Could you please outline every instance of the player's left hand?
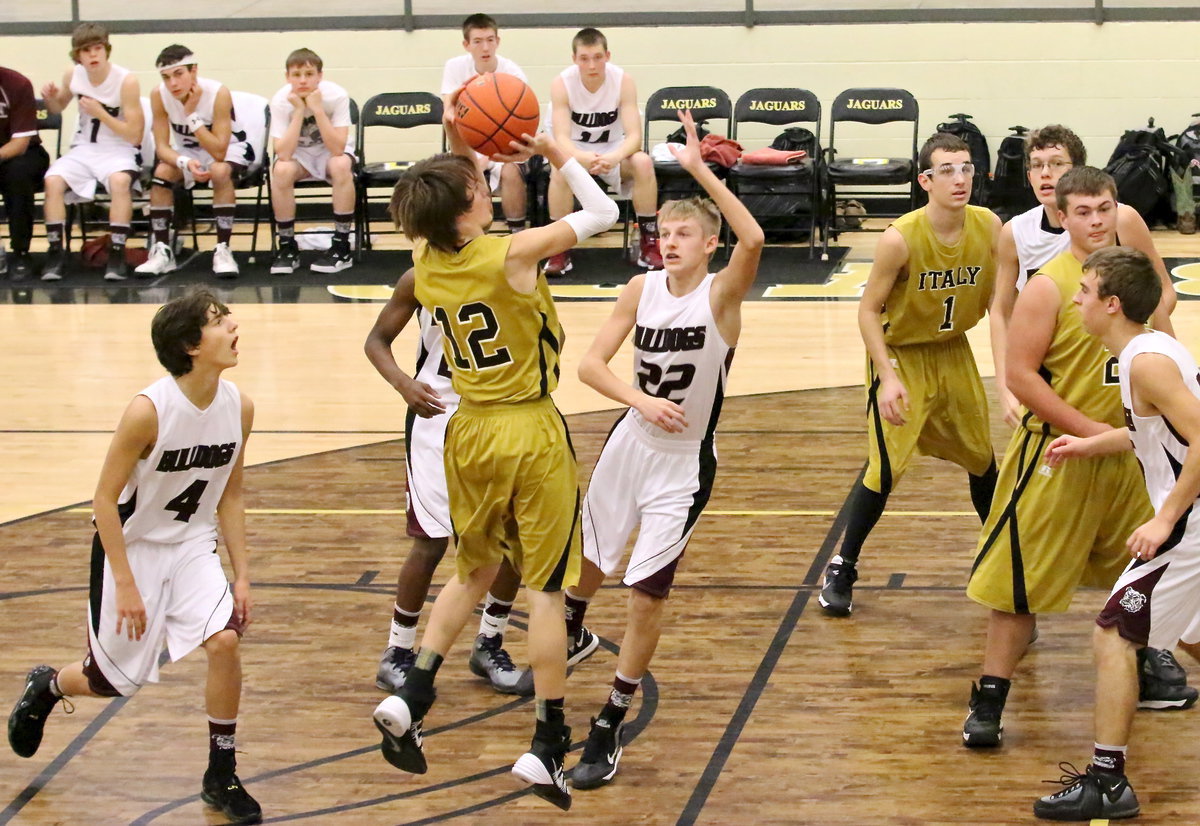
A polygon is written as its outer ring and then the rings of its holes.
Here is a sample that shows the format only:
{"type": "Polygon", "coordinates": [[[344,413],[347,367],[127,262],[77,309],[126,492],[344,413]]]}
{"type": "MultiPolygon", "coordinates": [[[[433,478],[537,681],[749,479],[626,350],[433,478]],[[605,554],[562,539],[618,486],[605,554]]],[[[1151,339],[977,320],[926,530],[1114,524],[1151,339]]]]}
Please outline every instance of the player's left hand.
{"type": "Polygon", "coordinates": [[[322,108],[323,99],[319,87],[308,93],[304,98],[305,105],[311,113],[315,114],[317,110],[322,108]]]}
{"type": "Polygon", "coordinates": [[[677,115],[683,126],[687,137],[686,144],[682,149],[672,144],[668,144],[668,149],[684,169],[688,171],[694,171],[704,166],[700,151],[700,141],[697,134],[695,123],[690,110],[684,111],[677,110],[677,115]]]}
{"type": "Polygon", "coordinates": [[[195,181],[202,183],[207,183],[211,178],[211,172],[202,165],[198,160],[190,159],[188,163],[189,169],[195,181]]]}
{"type": "Polygon", "coordinates": [[[78,104],[79,109],[90,117],[99,118],[105,110],[101,103],[90,96],[80,95],[78,104]]]}
{"type": "Polygon", "coordinates": [[[492,159],[506,163],[518,163],[526,161],[535,154],[545,155],[556,148],[556,144],[550,135],[544,132],[539,132],[533,135],[526,133],[521,136],[520,142],[514,141],[510,142],[511,153],[494,155],[492,159]]]}
{"type": "Polygon", "coordinates": [[[610,153],[598,155],[588,170],[589,174],[600,176],[607,174],[620,164],[620,159],[610,153]]]}
{"type": "Polygon", "coordinates": [[[1136,529],[1126,542],[1131,556],[1136,559],[1151,560],[1156,556],[1157,551],[1170,535],[1174,526],[1156,516],[1136,529]]]}
{"type": "Polygon", "coordinates": [[[234,604],[234,617],[239,620],[243,633],[251,624],[253,602],[250,591],[250,583],[248,579],[236,579],[232,586],[232,593],[234,604]]]}

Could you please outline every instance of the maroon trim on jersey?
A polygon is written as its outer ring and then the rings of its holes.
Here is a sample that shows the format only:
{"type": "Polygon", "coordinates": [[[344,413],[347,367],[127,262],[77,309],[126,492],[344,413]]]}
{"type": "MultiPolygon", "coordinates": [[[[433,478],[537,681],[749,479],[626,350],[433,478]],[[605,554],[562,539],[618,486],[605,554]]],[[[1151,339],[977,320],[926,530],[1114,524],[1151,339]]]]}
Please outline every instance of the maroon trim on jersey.
{"type": "Polygon", "coordinates": [[[37,112],[32,84],[26,77],[11,69],[0,67],[0,145],[8,143],[14,135],[30,135],[30,146],[41,144],[37,133],[37,112]]]}
{"type": "Polygon", "coordinates": [[[89,688],[93,693],[101,697],[118,697],[122,696],[118,690],[114,688],[101,671],[93,655],[89,641],[88,651],[83,664],[83,673],[87,679],[89,688]]]}

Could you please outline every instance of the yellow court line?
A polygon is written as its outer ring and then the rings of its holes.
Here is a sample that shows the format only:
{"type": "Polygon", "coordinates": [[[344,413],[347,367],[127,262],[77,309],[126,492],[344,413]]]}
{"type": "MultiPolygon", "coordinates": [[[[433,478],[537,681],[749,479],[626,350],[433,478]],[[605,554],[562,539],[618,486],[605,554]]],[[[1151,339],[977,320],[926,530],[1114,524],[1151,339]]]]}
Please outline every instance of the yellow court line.
{"type": "MultiPolygon", "coordinates": [[[[270,508],[254,509],[245,509],[248,515],[348,515],[359,516],[405,515],[405,509],[300,509],[270,508]]],[[[811,516],[830,517],[836,515],[836,511],[828,510],[706,510],[705,514],[711,516],[811,516]]],[[[884,513],[885,516],[965,516],[978,517],[974,511],[920,511],[899,510],[884,513]]],[[[93,509],[86,507],[69,508],[68,513],[91,513],[93,509]]]]}

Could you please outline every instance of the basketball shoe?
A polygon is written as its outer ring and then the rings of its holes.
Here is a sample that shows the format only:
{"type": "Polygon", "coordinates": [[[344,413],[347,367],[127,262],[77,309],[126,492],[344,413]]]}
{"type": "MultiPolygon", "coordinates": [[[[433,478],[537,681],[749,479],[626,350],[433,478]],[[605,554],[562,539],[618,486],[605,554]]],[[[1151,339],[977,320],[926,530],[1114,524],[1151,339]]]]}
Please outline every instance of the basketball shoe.
{"type": "Polygon", "coordinates": [[[564,275],[571,270],[573,267],[570,251],[565,251],[551,257],[547,262],[544,272],[547,277],[559,277],[564,275]]]}
{"type": "Polygon", "coordinates": [[[964,745],[971,748],[1000,746],[1003,734],[1003,726],[1001,718],[1008,691],[1009,685],[982,684],[978,686],[973,683],[969,705],[969,713],[965,720],[962,733],[964,745]]]}
{"type": "Polygon", "coordinates": [[[208,805],[219,810],[234,824],[245,824],[260,823],[262,819],[261,807],[255,799],[247,792],[235,773],[223,778],[215,777],[206,773],[202,784],[201,799],[208,805]]]}
{"type": "Polygon", "coordinates": [[[8,718],[8,739],[13,750],[18,756],[29,758],[35,755],[42,741],[45,722],[54,706],[62,698],[54,696],[50,691],[49,686],[57,671],[48,665],[39,665],[28,673],[24,690],[8,718]]]}
{"type": "Polygon", "coordinates": [[[41,277],[42,281],[57,281],[62,279],[67,269],[67,255],[64,248],[60,246],[56,248],[52,248],[47,251],[44,265],[41,277]]]}
{"type": "Polygon", "coordinates": [[[491,637],[481,634],[476,637],[469,661],[469,667],[472,673],[489,681],[493,689],[500,693],[527,697],[534,695],[534,686],[532,670],[527,668],[520,670],[516,668],[508,652],[502,647],[503,637],[498,634],[491,637]]]}
{"type": "Polygon", "coordinates": [[[1094,819],[1116,819],[1136,817],[1139,813],[1139,805],[1135,794],[1125,775],[1098,771],[1094,766],[1089,765],[1083,774],[1079,773],[1071,763],[1059,763],[1062,776],[1058,782],[1067,788],[1048,796],[1043,797],[1034,803],[1034,813],[1039,818],[1062,821],[1090,821],[1094,819]]]}
{"type": "Polygon", "coordinates": [[[835,616],[849,616],[852,610],[852,588],[858,577],[856,563],[844,561],[840,554],[834,557],[826,568],[823,586],[818,598],[819,604],[829,614],[835,616]]]}
{"type": "Polygon", "coordinates": [[[385,651],[381,659],[376,676],[376,687],[385,691],[394,692],[403,687],[408,672],[415,662],[416,654],[413,649],[394,646],[389,646],[385,651]]]}
{"type": "Polygon", "coordinates": [[[1155,710],[1186,709],[1194,705],[1200,696],[1200,692],[1186,684],[1186,673],[1168,649],[1141,648],[1137,651],[1139,686],[1138,708],[1155,710]]]}
{"type": "Polygon", "coordinates": [[[581,759],[572,771],[571,785],[576,789],[585,790],[598,788],[611,782],[617,771],[618,764],[623,753],[622,736],[624,724],[619,722],[615,728],[602,718],[592,718],[591,726],[581,759]]]}
{"type": "Polygon", "coordinates": [[[292,274],[299,266],[300,261],[298,245],[294,241],[281,243],[279,248],[272,261],[269,272],[274,275],[285,274],[292,274]]]}
{"type": "Polygon", "coordinates": [[[174,252],[167,243],[157,242],[152,247],[146,262],[136,267],[135,272],[140,277],[159,275],[175,271],[177,267],[174,252]]]}
{"type": "Polygon", "coordinates": [[[568,640],[567,663],[568,667],[576,665],[591,656],[596,650],[599,644],[599,639],[585,627],[581,627],[579,633],[568,640]]]}
{"type": "Polygon", "coordinates": [[[220,278],[236,278],[239,274],[239,267],[228,243],[218,243],[213,249],[212,272],[220,278]]]}
{"type": "Polygon", "coordinates": [[[564,725],[555,727],[548,723],[538,720],[530,749],[518,759],[511,770],[517,780],[530,786],[534,793],[563,810],[569,810],[571,806],[571,794],[566,782],[563,767],[565,755],[570,746],[570,728],[564,725]]]}
{"type": "Polygon", "coordinates": [[[663,260],[659,248],[657,235],[642,234],[640,238],[637,263],[638,266],[653,270],[661,270],[663,266],[663,260]]]}
{"type": "Polygon", "coordinates": [[[355,262],[349,247],[349,243],[335,238],[329,251],[311,264],[310,269],[315,272],[330,274],[351,268],[355,262]]]}
{"type": "Polygon", "coordinates": [[[393,695],[384,699],[375,709],[373,717],[376,726],[383,736],[381,750],[385,760],[398,769],[415,774],[424,774],[427,770],[427,763],[423,751],[423,710],[419,717],[414,709],[401,695],[393,695]]]}

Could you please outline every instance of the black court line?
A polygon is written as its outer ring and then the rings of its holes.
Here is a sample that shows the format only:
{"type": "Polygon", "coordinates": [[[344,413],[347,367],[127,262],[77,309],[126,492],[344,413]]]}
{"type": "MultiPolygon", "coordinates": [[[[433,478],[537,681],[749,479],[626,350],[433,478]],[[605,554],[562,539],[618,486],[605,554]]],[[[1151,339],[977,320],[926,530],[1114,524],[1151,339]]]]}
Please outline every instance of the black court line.
{"type": "MultiPolygon", "coordinates": [[[[832,524],[803,582],[807,587],[796,589],[796,593],[744,694],[698,781],[677,822],[681,826],[689,826],[695,823],[702,810],[768,682],[811,596],[811,589],[826,566],[845,527],[847,497],[832,524]]],[[[854,484],[860,483],[866,470],[865,465],[854,484]]]]}
{"type": "Polygon", "coordinates": [[[354,584],[357,586],[363,586],[370,585],[375,578],[379,575],[380,571],[376,570],[366,570],[354,584]]]}

